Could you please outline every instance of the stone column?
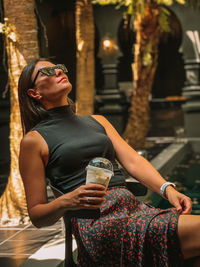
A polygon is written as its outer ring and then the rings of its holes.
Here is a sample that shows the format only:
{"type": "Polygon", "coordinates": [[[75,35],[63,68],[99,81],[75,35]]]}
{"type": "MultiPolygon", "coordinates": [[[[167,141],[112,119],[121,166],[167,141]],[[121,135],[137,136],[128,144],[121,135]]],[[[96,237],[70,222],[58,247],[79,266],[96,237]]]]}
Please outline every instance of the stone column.
{"type": "Polygon", "coordinates": [[[100,35],[100,43],[99,47],[98,56],[101,60],[102,67],[104,80],[102,88],[96,92],[96,112],[105,116],[114,126],[120,134],[124,131],[127,114],[127,110],[128,104],[125,96],[122,91],[119,90],[118,81],[118,58],[122,55],[118,45],[117,37],[117,33],[120,22],[123,17],[123,9],[117,10],[113,4],[108,6],[95,6],[94,11],[95,22],[98,28],[100,35]]]}
{"type": "Polygon", "coordinates": [[[186,97],[186,102],[182,106],[183,111],[184,113],[184,117],[185,131],[186,137],[200,137],[200,61],[197,59],[186,59],[185,62],[186,81],[182,91],[182,95],[186,97]]]}

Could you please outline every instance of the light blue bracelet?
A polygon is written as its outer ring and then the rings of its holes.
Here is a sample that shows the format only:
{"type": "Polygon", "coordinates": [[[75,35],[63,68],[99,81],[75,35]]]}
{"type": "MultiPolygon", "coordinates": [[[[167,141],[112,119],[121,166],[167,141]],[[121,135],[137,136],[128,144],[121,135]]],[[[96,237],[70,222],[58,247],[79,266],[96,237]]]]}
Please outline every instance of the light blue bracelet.
{"type": "Polygon", "coordinates": [[[162,197],[166,198],[165,195],[165,191],[168,186],[173,186],[175,189],[176,185],[175,184],[170,182],[167,182],[163,184],[160,188],[160,192],[161,196],[164,196],[162,197]]]}

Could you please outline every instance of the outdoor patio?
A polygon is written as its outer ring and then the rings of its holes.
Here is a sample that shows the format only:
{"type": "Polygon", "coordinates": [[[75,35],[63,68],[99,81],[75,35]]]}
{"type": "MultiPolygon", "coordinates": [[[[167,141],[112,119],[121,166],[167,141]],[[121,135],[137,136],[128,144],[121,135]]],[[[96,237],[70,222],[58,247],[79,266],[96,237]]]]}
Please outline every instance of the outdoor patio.
{"type": "MultiPolygon", "coordinates": [[[[113,125],[116,129],[143,157],[147,158],[160,174],[168,180],[176,184],[177,189],[192,198],[193,207],[192,214],[200,214],[200,60],[200,30],[199,26],[200,0],[186,0],[190,5],[179,5],[180,0],[167,1],[172,3],[164,8],[163,1],[135,1],[150,3],[144,8],[145,16],[135,12],[141,12],[143,8],[136,9],[131,6],[132,16],[125,17],[126,5],[116,9],[111,0],[109,6],[101,3],[110,1],[93,1],[100,2],[95,4],[90,1],[61,0],[57,1],[49,0],[19,1],[0,0],[0,185],[0,213],[8,208],[9,201],[14,208],[19,197],[16,184],[12,188],[9,182],[12,177],[20,177],[18,167],[18,149],[20,145],[21,133],[18,103],[17,84],[22,67],[29,61],[35,57],[48,57],[54,59],[59,63],[65,64],[68,70],[69,78],[73,88],[69,96],[76,104],[79,115],[98,114],[105,116],[113,125]],[[129,141],[137,137],[143,137],[143,142],[135,144],[129,141]],[[132,125],[128,135],[125,134],[127,125],[132,125]],[[150,125],[148,133],[141,127],[150,125]],[[159,14],[154,23],[155,16],[153,11],[156,6],[155,14],[159,14]],[[13,157],[13,150],[17,155],[13,157]],[[15,158],[17,165],[13,164],[15,158]]],[[[65,254],[65,232],[63,218],[53,225],[38,229],[30,223],[8,226],[0,225],[0,267],[63,267],[65,254]]],[[[137,195],[138,199],[150,205],[164,209],[170,207],[169,202],[157,194],[139,184],[141,190],[145,191],[145,195],[137,195]]],[[[138,182],[122,169],[127,182],[134,188],[138,182]]],[[[73,238],[73,252],[75,259],[77,255],[77,246],[73,238]]],[[[54,196],[49,186],[47,192],[49,202],[54,196]]],[[[185,261],[184,267],[193,266],[193,261],[185,261]]],[[[14,212],[7,213],[11,216],[16,217],[14,212]]],[[[23,203],[19,201],[20,209],[23,203]]],[[[130,1],[115,1],[119,2],[132,2],[130,1]]]]}

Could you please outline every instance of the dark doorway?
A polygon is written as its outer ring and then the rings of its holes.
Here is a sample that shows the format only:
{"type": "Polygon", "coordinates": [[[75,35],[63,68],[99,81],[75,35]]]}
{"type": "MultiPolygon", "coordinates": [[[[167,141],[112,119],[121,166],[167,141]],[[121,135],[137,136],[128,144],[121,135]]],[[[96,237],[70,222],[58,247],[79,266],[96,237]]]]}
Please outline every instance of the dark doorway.
{"type": "Polygon", "coordinates": [[[150,103],[151,111],[151,128],[148,134],[150,136],[175,136],[177,129],[182,129],[184,125],[183,114],[181,106],[183,102],[183,98],[181,97],[182,91],[184,84],[185,79],[184,62],[182,53],[180,53],[179,49],[181,45],[182,41],[182,30],[181,25],[176,15],[169,9],[170,14],[169,19],[170,32],[163,32],[160,41],[159,46],[158,65],[156,71],[152,88],[152,99],[150,103]]]}
{"type": "Polygon", "coordinates": [[[170,14],[169,19],[170,32],[163,32],[160,41],[159,45],[159,49],[158,64],[156,72],[152,89],[152,98],[164,98],[168,96],[180,96],[185,79],[184,63],[182,55],[179,51],[182,41],[182,30],[181,25],[176,15],[169,9],[170,14]]]}
{"type": "Polygon", "coordinates": [[[135,33],[132,28],[132,25],[131,16],[127,16],[127,17],[121,20],[118,31],[118,41],[120,49],[122,53],[122,57],[119,58],[118,71],[118,80],[119,82],[130,81],[132,82],[133,78],[132,77],[132,70],[131,66],[133,62],[133,44],[134,44],[136,40],[134,39],[136,38],[135,33]]]}

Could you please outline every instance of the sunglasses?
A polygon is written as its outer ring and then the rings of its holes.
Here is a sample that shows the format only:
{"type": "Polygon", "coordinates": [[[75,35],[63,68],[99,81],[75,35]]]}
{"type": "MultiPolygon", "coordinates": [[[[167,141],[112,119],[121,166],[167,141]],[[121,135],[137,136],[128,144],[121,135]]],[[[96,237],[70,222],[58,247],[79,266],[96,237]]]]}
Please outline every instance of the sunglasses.
{"type": "Polygon", "coordinates": [[[40,72],[45,75],[47,76],[51,76],[56,75],[56,71],[54,70],[59,69],[61,69],[64,74],[65,72],[65,75],[68,71],[65,65],[63,64],[57,64],[57,65],[50,67],[46,67],[39,69],[33,81],[32,86],[33,87],[34,87],[36,80],[40,72]]]}

